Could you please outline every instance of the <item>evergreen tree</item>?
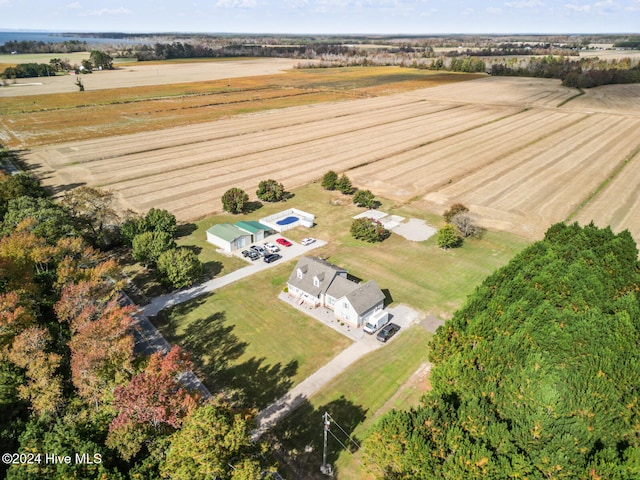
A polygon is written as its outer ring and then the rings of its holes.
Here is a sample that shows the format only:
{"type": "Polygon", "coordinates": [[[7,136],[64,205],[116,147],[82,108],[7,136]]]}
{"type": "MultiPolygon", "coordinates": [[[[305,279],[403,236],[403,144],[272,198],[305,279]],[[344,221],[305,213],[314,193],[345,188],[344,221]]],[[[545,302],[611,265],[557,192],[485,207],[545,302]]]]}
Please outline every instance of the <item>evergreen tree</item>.
{"type": "Polygon", "coordinates": [[[323,176],[321,184],[322,186],[325,190],[335,190],[336,188],[336,184],[338,180],[338,176],[336,172],[332,171],[329,171],[323,176]]]}
{"type": "Polygon", "coordinates": [[[431,345],[432,389],[415,410],[388,413],[364,446],[371,468],[381,468],[387,478],[640,478],[640,436],[636,433],[640,420],[640,403],[638,399],[640,360],[640,268],[636,244],[627,231],[614,235],[609,228],[558,224],[548,229],[544,240],[530,246],[486,280],[444,326],[439,328],[431,345]]]}

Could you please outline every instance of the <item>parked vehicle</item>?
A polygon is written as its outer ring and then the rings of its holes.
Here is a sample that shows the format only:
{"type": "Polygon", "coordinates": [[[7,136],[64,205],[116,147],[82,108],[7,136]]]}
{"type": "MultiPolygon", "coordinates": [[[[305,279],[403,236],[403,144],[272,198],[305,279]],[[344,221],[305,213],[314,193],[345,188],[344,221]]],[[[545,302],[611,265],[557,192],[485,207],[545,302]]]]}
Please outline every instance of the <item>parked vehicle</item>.
{"type": "Polygon", "coordinates": [[[288,247],[292,246],[292,243],[287,240],[283,238],[278,238],[275,242],[283,246],[288,247]]]}
{"type": "Polygon", "coordinates": [[[245,258],[250,256],[250,252],[247,250],[243,250],[241,253],[244,258],[245,256],[245,258]]]}
{"type": "Polygon", "coordinates": [[[389,313],[384,310],[380,310],[372,315],[364,326],[363,331],[371,335],[389,322],[389,313]]]}
{"type": "Polygon", "coordinates": [[[248,253],[247,257],[249,258],[253,261],[254,261],[261,257],[260,256],[257,252],[253,250],[249,250],[248,253]]]}
{"type": "Polygon", "coordinates": [[[398,325],[393,323],[389,323],[380,330],[376,337],[380,341],[384,343],[394,336],[400,329],[398,325]]]}
{"type": "Polygon", "coordinates": [[[263,247],[255,245],[254,245],[249,248],[254,251],[258,254],[258,255],[263,256],[267,253],[263,247]]]}
{"type": "Polygon", "coordinates": [[[306,237],[308,238],[304,238],[301,242],[302,245],[305,246],[309,245],[315,242],[316,240],[317,239],[310,237],[306,237]]]}
{"type": "Polygon", "coordinates": [[[263,244],[264,248],[270,253],[276,253],[280,251],[280,248],[277,246],[268,242],[263,244]]]}
{"type": "Polygon", "coordinates": [[[264,256],[263,261],[266,263],[271,263],[283,257],[280,256],[282,255],[276,254],[268,254],[264,256]]]}

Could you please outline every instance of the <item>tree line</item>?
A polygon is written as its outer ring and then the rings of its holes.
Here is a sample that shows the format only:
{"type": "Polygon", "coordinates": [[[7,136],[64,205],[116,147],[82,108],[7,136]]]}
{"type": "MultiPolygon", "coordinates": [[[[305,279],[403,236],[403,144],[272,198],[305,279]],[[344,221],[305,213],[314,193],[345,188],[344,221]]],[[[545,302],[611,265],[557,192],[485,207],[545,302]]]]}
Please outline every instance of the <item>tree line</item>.
{"type": "Polygon", "coordinates": [[[496,63],[491,66],[491,75],[498,76],[517,76],[561,79],[564,86],[578,88],[590,88],[609,84],[640,83],[640,64],[627,58],[622,60],[604,61],[597,59],[587,59],[573,60],[562,57],[545,56],[541,58],[533,58],[528,60],[525,65],[514,66],[502,63],[496,63]]]}
{"type": "Polygon", "coordinates": [[[8,41],[1,45],[0,46],[0,53],[5,54],[9,54],[13,52],[17,52],[22,54],[27,53],[67,53],[88,51],[89,49],[87,42],[75,40],[69,40],[57,43],[52,43],[40,41],[23,40],[21,41],[8,41]]]}
{"type": "Polygon", "coordinates": [[[135,350],[135,307],[121,294],[126,282],[113,250],[125,237],[135,243],[140,236],[170,236],[176,227],[175,218],[164,210],[151,210],[145,215],[130,215],[121,223],[111,203],[111,193],[85,187],[67,193],[60,202],[53,201],[37,180],[26,174],[0,175],[0,386],[0,451],[28,455],[31,462],[2,460],[0,476],[10,479],[71,479],[209,478],[258,480],[271,462],[262,455],[261,445],[250,442],[250,431],[255,425],[255,411],[240,409],[220,396],[206,401],[180,381],[182,374],[193,369],[189,354],[178,347],[148,356],[135,350]],[[71,463],[47,461],[46,453],[71,458],[71,463]]]}
{"type": "Polygon", "coordinates": [[[640,479],[640,394],[640,268],[636,243],[627,230],[616,235],[607,227],[556,224],[547,231],[544,239],[528,247],[505,266],[487,278],[444,326],[439,328],[432,342],[430,359],[434,364],[431,375],[432,390],[422,398],[420,405],[407,411],[394,411],[384,416],[364,445],[368,465],[389,479],[470,478],[588,479],[640,479]]]}

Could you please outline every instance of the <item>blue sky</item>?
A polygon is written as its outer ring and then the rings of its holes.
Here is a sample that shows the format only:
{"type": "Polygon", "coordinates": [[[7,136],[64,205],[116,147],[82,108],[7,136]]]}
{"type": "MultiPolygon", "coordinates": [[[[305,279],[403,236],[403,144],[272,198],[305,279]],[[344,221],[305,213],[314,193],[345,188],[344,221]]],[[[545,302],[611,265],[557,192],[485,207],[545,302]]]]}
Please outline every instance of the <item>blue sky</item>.
{"type": "Polygon", "coordinates": [[[0,0],[0,29],[27,29],[67,31],[175,32],[306,33],[338,33],[427,34],[456,33],[624,33],[640,31],[640,0],[393,0],[111,0],[0,0]]]}

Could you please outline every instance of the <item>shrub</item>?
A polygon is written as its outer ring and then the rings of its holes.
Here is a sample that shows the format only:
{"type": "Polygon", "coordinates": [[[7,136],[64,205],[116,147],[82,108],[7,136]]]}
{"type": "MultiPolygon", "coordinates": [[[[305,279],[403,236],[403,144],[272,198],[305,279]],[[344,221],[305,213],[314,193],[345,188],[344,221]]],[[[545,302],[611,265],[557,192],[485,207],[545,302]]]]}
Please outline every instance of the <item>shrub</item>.
{"type": "Polygon", "coordinates": [[[438,246],[444,249],[455,248],[461,246],[463,240],[456,226],[448,223],[441,228],[438,232],[437,237],[438,246]]]}
{"type": "Polygon", "coordinates": [[[162,283],[169,284],[176,288],[180,288],[192,285],[202,276],[203,268],[202,264],[198,258],[191,250],[184,248],[175,248],[163,252],[159,257],[157,263],[158,272],[162,283]]]}
{"type": "Polygon", "coordinates": [[[391,232],[383,227],[383,226],[379,221],[368,218],[360,218],[353,221],[350,230],[352,236],[357,239],[366,241],[370,243],[381,242],[390,236],[391,232]]]}
{"type": "Polygon", "coordinates": [[[460,203],[454,203],[449,210],[445,211],[443,215],[445,222],[450,223],[452,218],[456,215],[460,213],[465,213],[469,211],[467,207],[460,203]]]}
{"type": "Polygon", "coordinates": [[[242,190],[236,187],[233,187],[225,192],[222,197],[223,209],[228,212],[235,214],[242,213],[249,199],[248,195],[242,190]]]}
{"type": "Polygon", "coordinates": [[[328,171],[323,177],[321,185],[326,190],[335,190],[336,188],[336,184],[338,180],[338,176],[336,172],[332,171],[328,171]]]}
{"type": "Polygon", "coordinates": [[[260,181],[256,194],[259,199],[268,202],[278,202],[283,200],[285,193],[284,186],[276,181],[276,180],[271,179],[260,181]]]}
{"type": "Polygon", "coordinates": [[[375,200],[375,195],[369,190],[358,190],[355,194],[353,198],[353,203],[360,207],[375,208],[380,203],[375,200]]]}

